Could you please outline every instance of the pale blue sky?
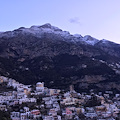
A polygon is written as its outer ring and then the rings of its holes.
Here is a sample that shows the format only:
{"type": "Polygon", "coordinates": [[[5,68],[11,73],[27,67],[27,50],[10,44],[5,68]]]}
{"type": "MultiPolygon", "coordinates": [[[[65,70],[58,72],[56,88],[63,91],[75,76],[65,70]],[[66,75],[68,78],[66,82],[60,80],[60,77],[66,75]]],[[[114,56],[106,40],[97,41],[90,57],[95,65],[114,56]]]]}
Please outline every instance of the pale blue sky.
{"type": "Polygon", "coordinates": [[[120,43],[120,0],[1,0],[0,3],[0,31],[6,31],[16,29],[20,27],[29,27],[33,25],[41,25],[46,23],[50,23],[54,26],[56,26],[66,31],[68,31],[72,34],[76,34],[74,33],[81,34],[82,36],[86,35],[90,35],[98,39],[105,39],[113,41],[120,43]]]}

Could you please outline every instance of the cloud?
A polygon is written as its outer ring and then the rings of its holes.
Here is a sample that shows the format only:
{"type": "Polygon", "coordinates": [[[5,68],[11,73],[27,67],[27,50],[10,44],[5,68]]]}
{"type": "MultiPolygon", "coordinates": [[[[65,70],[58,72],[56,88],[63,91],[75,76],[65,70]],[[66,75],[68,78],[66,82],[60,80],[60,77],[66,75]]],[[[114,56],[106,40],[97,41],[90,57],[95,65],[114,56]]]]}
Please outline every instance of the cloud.
{"type": "Polygon", "coordinates": [[[70,21],[68,22],[81,25],[80,19],[77,17],[75,17],[68,20],[70,21]]]}

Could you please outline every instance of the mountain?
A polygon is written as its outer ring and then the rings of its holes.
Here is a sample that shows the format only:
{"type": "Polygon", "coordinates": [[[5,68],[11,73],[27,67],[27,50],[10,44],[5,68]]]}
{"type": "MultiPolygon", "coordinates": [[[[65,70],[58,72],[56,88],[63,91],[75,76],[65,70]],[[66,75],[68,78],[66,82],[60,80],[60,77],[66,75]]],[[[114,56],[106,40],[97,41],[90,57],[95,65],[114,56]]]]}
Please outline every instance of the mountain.
{"type": "Polygon", "coordinates": [[[34,26],[27,28],[22,27],[13,31],[1,32],[0,35],[0,74],[9,77],[13,78],[25,84],[34,84],[38,81],[44,81],[47,87],[50,87],[64,89],[68,89],[71,84],[75,85],[75,90],[79,91],[92,89],[99,90],[120,90],[119,83],[120,75],[120,45],[106,40],[99,40],[88,35],[84,36],[78,35],[79,34],[72,35],[68,32],[60,29],[49,24],[45,24],[41,26],[34,26]]]}

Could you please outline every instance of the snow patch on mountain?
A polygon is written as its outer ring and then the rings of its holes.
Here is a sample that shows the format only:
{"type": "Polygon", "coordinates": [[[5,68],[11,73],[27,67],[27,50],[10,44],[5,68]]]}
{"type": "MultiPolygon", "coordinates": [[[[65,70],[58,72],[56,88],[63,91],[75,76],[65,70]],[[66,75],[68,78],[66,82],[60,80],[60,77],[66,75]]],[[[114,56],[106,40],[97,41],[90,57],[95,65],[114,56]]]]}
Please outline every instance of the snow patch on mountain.
{"type": "Polygon", "coordinates": [[[74,34],[73,36],[77,38],[84,38],[79,34],[74,34]]]}
{"type": "Polygon", "coordinates": [[[75,34],[74,37],[75,37],[75,41],[79,42],[79,41],[85,44],[88,44],[94,46],[97,42],[98,44],[99,40],[95,38],[94,38],[89,35],[84,36],[84,37],[79,34],[75,34]]]}
{"type": "Polygon", "coordinates": [[[91,45],[94,45],[99,42],[99,40],[90,36],[91,35],[87,35],[83,37],[83,42],[84,40],[87,44],[91,45]]]}
{"type": "Polygon", "coordinates": [[[102,39],[101,42],[105,44],[109,42],[111,42],[105,39],[102,39]]]}

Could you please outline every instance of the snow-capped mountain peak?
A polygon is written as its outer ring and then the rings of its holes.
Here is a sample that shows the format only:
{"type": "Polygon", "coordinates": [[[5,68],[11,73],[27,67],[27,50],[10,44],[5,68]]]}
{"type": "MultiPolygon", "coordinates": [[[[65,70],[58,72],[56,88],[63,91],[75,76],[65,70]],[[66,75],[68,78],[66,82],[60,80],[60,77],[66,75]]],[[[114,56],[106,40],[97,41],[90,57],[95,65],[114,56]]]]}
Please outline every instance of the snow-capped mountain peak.
{"type": "Polygon", "coordinates": [[[39,27],[46,29],[48,28],[55,31],[63,31],[57,27],[50,25],[52,24],[47,23],[39,27]]]}
{"type": "Polygon", "coordinates": [[[84,36],[82,40],[86,42],[87,44],[94,45],[98,42],[99,42],[99,40],[90,36],[91,35],[87,35],[85,36],[84,36]]]}
{"type": "Polygon", "coordinates": [[[21,34],[25,35],[29,35],[29,34],[34,36],[40,38],[45,34],[43,33],[50,35],[54,35],[60,37],[60,38],[63,37],[62,40],[65,40],[75,42],[73,43],[81,42],[81,44],[86,44],[94,46],[95,44],[99,42],[104,43],[105,43],[105,44],[109,42],[108,40],[102,39],[104,40],[99,40],[93,37],[92,37],[89,35],[84,36],[84,37],[79,34],[77,34],[71,35],[68,31],[64,31],[57,27],[50,25],[52,24],[47,23],[46,24],[39,26],[41,25],[36,26],[38,25],[34,25],[29,28],[21,27],[15,30],[11,31],[4,32],[0,32],[0,38],[4,37],[7,38],[14,37],[21,34]]]}
{"type": "Polygon", "coordinates": [[[53,33],[51,32],[56,32],[57,31],[62,32],[62,30],[57,27],[50,25],[52,24],[46,23],[48,24],[45,24],[41,26],[31,26],[30,29],[34,31],[39,31],[50,32],[53,33]]]}
{"type": "Polygon", "coordinates": [[[11,31],[0,33],[0,37],[11,37],[15,36],[19,33],[25,34],[23,33],[27,34],[31,34],[37,37],[41,37],[41,35],[45,33],[52,34],[61,35],[59,36],[65,37],[65,38],[70,36],[70,33],[66,31],[63,31],[57,27],[52,26],[52,25],[48,23],[46,24],[45,24],[41,26],[34,26],[36,25],[29,27],[31,28],[26,28],[22,27],[13,31],[11,31]]]}

